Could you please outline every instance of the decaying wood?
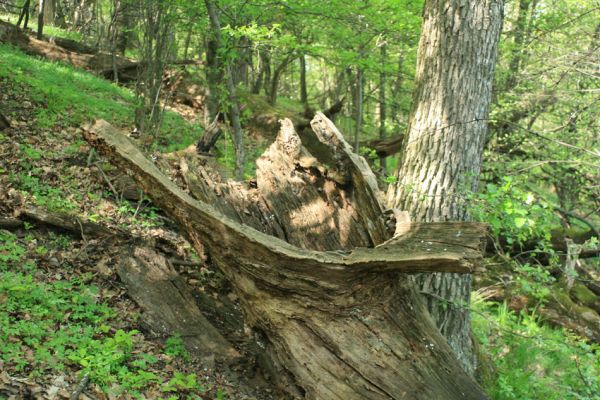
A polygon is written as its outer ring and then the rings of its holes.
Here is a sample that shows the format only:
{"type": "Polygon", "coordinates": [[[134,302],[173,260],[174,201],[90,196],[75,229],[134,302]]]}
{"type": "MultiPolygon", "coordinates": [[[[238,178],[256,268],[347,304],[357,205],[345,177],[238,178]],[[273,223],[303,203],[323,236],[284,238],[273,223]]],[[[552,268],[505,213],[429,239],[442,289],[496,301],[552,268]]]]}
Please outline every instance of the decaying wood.
{"type": "Polygon", "coordinates": [[[185,282],[175,271],[164,256],[150,248],[142,246],[135,246],[121,254],[117,268],[117,272],[120,278],[127,287],[128,294],[143,310],[141,318],[146,328],[154,335],[163,338],[179,333],[189,353],[205,362],[213,363],[215,357],[219,361],[232,362],[240,355],[206,319],[199,310],[197,305],[185,282]]]}
{"type": "Polygon", "coordinates": [[[322,114],[312,120],[312,126],[331,154],[322,161],[301,147],[300,139],[289,122],[285,122],[276,143],[258,160],[256,191],[232,189],[231,185],[202,183],[202,169],[194,180],[193,173],[182,171],[197,198],[229,200],[237,195],[256,196],[259,206],[249,196],[236,205],[222,206],[213,202],[221,211],[189,196],[167,178],[133,146],[130,140],[102,120],[83,131],[88,142],[119,167],[131,174],[153,201],[181,226],[196,249],[209,254],[210,259],[230,281],[239,299],[248,325],[258,332],[275,368],[277,381],[286,383],[285,390],[293,396],[311,399],[486,399],[485,393],[461,369],[450,349],[433,324],[405,273],[429,271],[470,272],[481,260],[481,239],[485,233],[484,225],[468,223],[400,224],[397,236],[390,240],[376,190],[365,162],[353,155],[337,130],[322,114]],[[341,236],[323,240],[332,247],[363,241],[364,246],[345,251],[316,251],[310,247],[319,247],[318,239],[310,243],[294,232],[295,226],[308,236],[327,238],[318,222],[321,217],[309,204],[285,206],[291,195],[279,193],[289,190],[300,196],[314,188],[319,197],[309,194],[306,199],[343,204],[348,212],[353,205],[357,214],[351,218],[335,216],[336,206],[329,207],[332,227],[343,226],[341,236]],[[254,204],[256,229],[244,224],[247,215],[239,204],[254,204]],[[227,196],[217,195],[220,189],[230,189],[227,196]],[[357,236],[343,243],[345,236],[357,236]],[[265,216],[274,222],[264,223],[265,216]],[[355,233],[349,229],[357,229],[363,234],[355,233]],[[300,243],[293,245],[281,239],[300,243]],[[343,224],[360,226],[351,228],[343,224]]]}
{"type": "Polygon", "coordinates": [[[56,227],[60,229],[84,238],[87,236],[97,237],[119,236],[122,232],[110,229],[102,225],[89,221],[85,221],[74,215],[60,212],[52,212],[36,207],[29,206],[22,209],[16,210],[18,219],[56,227]]]}
{"type": "Polygon", "coordinates": [[[222,133],[222,130],[219,123],[219,116],[218,113],[213,122],[209,125],[205,131],[204,135],[199,139],[196,145],[197,150],[198,154],[204,155],[208,155],[211,149],[215,146],[217,141],[220,137],[222,133]]]}

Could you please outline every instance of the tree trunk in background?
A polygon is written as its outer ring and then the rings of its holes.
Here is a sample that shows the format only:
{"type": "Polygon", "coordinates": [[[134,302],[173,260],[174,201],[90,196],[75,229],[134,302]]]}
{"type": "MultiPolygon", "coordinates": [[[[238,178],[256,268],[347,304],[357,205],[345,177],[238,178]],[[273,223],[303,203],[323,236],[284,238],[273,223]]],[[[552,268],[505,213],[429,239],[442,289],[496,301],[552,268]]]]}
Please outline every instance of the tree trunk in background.
{"type": "Polygon", "coordinates": [[[288,64],[293,60],[293,56],[287,56],[277,67],[273,73],[270,84],[268,98],[269,104],[274,105],[276,104],[277,97],[280,78],[288,64]]]}
{"type": "Polygon", "coordinates": [[[44,25],[54,25],[55,17],[55,1],[57,0],[44,0],[44,6],[43,4],[44,10],[44,25]]]}
{"type": "Polygon", "coordinates": [[[31,0],[25,0],[24,4],[21,11],[17,24],[17,27],[19,27],[22,21],[24,22],[23,29],[27,29],[27,27],[29,19],[29,11],[31,0]]]}
{"type": "Polygon", "coordinates": [[[355,99],[354,103],[355,107],[355,124],[354,147],[354,151],[359,154],[360,139],[360,135],[362,130],[363,108],[363,86],[364,84],[363,69],[359,67],[357,70],[356,80],[355,99]]]}
{"type": "Polygon", "coordinates": [[[518,78],[523,56],[523,45],[527,35],[528,27],[528,19],[530,6],[532,5],[532,0],[520,0],[518,6],[518,13],[517,18],[513,32],[513,40],[510,63],[509,66],[509,75],[503,90],[508,91],[514,88],[518,83],[518,78]]]}
{"type": "Polygon", "coordinates": [[[37,40],[42,40],[43,38],[44,16],[44,4],[46,0],[39,0],[38,17],[37,40]]]}
{"type": "MultiPolygon", "coordinates": [[[[388,190],[389,206],[408,211],[416,221],[437,221],[464,220],[468,218],[464,194],[476,190],[487,126],[486,120],[491,99],[493,74],[502,22],[503,0],[474,0],[467,2],[463,0],[427,0],[424,9],[424,18],[419,46],[413,103],[404,151],[396,176],[398,182],[388,190]]],[[[429,309],[440,330],[456,353],[465,370],[472,375],[476,363],[470,331],[470,321],[468,308],[471,286],[471,275],[439,274],[423,274],[418,280],[429,309]]]]}
{"type": "MultiPolygon", "coordinates": [[[[243,134],[240,119],[240,108],[237,97],[235,84],[234,84],[232,71],[229,63],[225,63],[224,68],[225,81],[229,97],[230,107],[229,113],[233,130],[232,137],[236,155],[236,159],[235,176],[237,180],[243,179],[244,158],[243,134]]],[[[205,0],[205,4],[209,15],[211,27],[216,45],[216,49],[222,48],[222,36],[219,18],[214,0],[205,0]]]]}
{"type": "Polygon", "coordinates": [[[207,115],[205,115],[205,126],[208,126],[218,113],[219,107],[219,98],[218,87],[219,83],[223,81],[223,71],[220,65],[218,57],[218,44],[214,37],[209,37],[206,41],[206,71],[207,91],[206,95],[207,99],[206,104],[207,115]]]}
{"type": "Polygon", "coordinates": [[[300,69],[300,100],[303,105],[305,110],[309,110],[308,99],[307,89],[306,70],[306,57],[304,54],[299,57],[300,69]]]}
{"type": "MultiPolygon", "coordinates": [[[[379,96],[379,139],[382,140],[386,137],[386,129],[385,125],[386,121],[386,95],[385,88],[387,79],[386,73],[384,67],[380,73],[379,96]]],[[[385,43],[380,46],[380,52],[382,67],[385,65],[385,61],[387,58],[387,46],[385,43]]],[[[386,156],[380,156],[380,171],[383,177],[386,172],[386,156]]]]}
{"type": "Polygon", "coordinates": [[[398,123],[397,118],[399,110],[400,100],[400,93],[402,88],[403,80],[402,70],[404,61],[404,56],[402,52],[400,52],[398,63],[398,70],[396,78],[392,92],[392,96],[393,96],[390,108],[390,118],[393,123],[398,123]]]}

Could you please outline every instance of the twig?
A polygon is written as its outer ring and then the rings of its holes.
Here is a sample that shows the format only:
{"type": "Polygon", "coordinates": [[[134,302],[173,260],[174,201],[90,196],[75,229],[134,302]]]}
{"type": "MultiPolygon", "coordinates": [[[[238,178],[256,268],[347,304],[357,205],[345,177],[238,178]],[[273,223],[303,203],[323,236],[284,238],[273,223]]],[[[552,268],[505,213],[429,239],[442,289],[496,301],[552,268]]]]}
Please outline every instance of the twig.
{"type": "Polygon", "coordinates": [[[121,200],[117,190],[116,189],[102,169],[97,163],[94,163],[94,164],[105,180],[110,189],[115,197],[115,201],[116,199],[119,203],[121,200]]]}
{"type": "Polygon", "coordinates": [[[85,374],[83,378],[78,385],[75,390],[70,396],[70,400],[77,400],[82,393],[85,389],[89,382],[89,375],[85,374]]]}

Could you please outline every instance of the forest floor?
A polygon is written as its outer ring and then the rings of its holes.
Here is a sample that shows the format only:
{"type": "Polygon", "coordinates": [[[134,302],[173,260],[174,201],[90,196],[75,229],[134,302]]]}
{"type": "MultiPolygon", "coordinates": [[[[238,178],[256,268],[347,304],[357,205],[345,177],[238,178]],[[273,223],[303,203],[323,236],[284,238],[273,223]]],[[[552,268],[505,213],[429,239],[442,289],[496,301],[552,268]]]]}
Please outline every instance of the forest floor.
{"type": "MultiPolygon", "coordinates": [[[[142,311],[128,296],[126,288],[117,276],[114,261],[120,249],[113,243],[30,221],[15,229],[0,231],[0,343],[0,398],[69,398],[79,384],[89,379],[80,398],[102,399],[135,398],[267,399],[275,396],[269,388],[258,389],[254,381],[239,378],[254,371],[233,371],[196,360],[185,348],[180,336],[156,337],[148,334],[140,318],[142,311]]],[[[169,256],[190,263],[178,270],[194,292],[212,292],[224,288],[209,266],[204,264],[161,211],[144,198],[128,200],[123,196],[128,181],[121,186],[122,174],[97,158],[80,136],[80,124],[102,117],[128,131],[135,101],[130,91],[71,67],[32,58],[8,46],[0,44],[0,110],[9,117],[12,127],[0,133],[0,217],[11,218],[20,211],[32,207],[58,213],[67,213],[126,233],[132,237],[167,241],[173,253],[169,256]]],[[[598,346],[580,340],[572,333],[544,325],[536,313],[514,313],[504,304],[490,301],[484,289],[475,296],[473,308],[474,331],[485,355],[492,360],[482,379],[494,399],[545,398],[549,399],[576,398],[598,399],[600,362],[597,356],[598,346]]],[[[163,140],[154,147],[154,151],[171,151],[185,148],[202,134],[192,116],[167,113],[163,140]]],[[[219,158],[226,168],[233,164],[232,152],[225,147],[219,158]]],[[[254,144],[250,156],[260,154],[263,143],[254,144]]],[[[289,107],[279,112],[292,112],[289,107]]]]}

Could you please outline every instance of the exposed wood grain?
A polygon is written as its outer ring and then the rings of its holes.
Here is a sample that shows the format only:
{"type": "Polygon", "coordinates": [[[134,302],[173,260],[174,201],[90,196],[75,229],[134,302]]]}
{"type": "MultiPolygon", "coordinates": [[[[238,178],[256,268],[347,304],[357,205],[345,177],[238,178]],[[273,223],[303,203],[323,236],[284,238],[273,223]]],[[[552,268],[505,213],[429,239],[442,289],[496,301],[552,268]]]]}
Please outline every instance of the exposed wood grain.
{"type": "MultiPolygon", "coordinates": [[[[234,207],[221,207],[229,217],[205,203],[192,198],[167,178],[126,138],[105,122],[100,121],[84,130],[84,136],[92,145],[119,167],[131,174],[153,201],[181,226],[196,249],[207,252],[233,286],[245,315],[246,324],[260,334],[266,351],[275,367],[277,381],[286,383],[284,388],[292,397],[314,399],[486,399],[485,393],[460,368],[450,349],[433,324],[405,273],[428,271],[468,272],[481,261],[480,240],[486,228],[480,224],[417,224],[400,227],[398,236],[387,242],[385,223],[377,225],[364,216],[357,221],[369,232],[368,241],[381,246],[332,251],[316,251],[296,246],[236,221],[244,219],[245,212],[234,207]]],[[[361,164],[338,143],[333,143],[336,153],[327,166],[345,168],[354,179],[339,185],[361,193],[378,208],[377,197],[361,164]]],[[[273,174],[290,174],[283,166],[304,154],[298,139],[285,124],[276,143],[259,163],[280,160],[273,174]]],[[[275,185],[274,175],[264,176],[269,188],[291,189],[289,178],[280,177],[275,185]]],[[[199,184],[200,189],[210,198],[214,192],[199,184]]],[[[312,184],[318,187],[328,179],[312,184]]],[[[257,179],[259,193],[262,179],[257,179]]]]}

